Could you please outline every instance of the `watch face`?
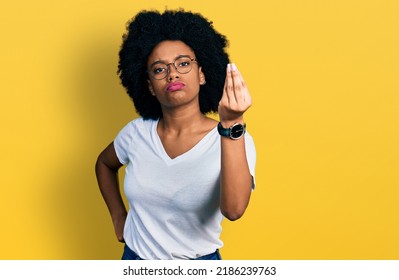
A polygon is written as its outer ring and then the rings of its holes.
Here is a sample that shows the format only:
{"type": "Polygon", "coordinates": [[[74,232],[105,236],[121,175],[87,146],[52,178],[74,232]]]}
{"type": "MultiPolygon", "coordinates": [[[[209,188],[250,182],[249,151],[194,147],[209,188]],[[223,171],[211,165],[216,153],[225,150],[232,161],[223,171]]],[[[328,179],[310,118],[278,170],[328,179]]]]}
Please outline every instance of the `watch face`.
{"type": "Polygon", "coordinates": [[[239,139],[244,133],[244,126],[241,124],[235,124],[231,129],[230,134],[231,138],[235,139],[239,139]]]}

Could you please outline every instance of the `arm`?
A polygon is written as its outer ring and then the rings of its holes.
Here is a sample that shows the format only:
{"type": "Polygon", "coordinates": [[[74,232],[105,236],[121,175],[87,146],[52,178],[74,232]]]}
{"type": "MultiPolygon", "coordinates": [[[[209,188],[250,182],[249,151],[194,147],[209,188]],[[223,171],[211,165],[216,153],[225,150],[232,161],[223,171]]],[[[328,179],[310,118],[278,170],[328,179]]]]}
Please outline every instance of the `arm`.
{"type": "MultiPolygon", "coordinates": [[[[245,138],[244,136],[236,141],[226,137],[221,137],[221,200],[220,205],[221,211],[225,217],[232,221],[240,218],[244,213],[248,205],[252,189],[253,179],[250,173],[246,156],[245,145],[245,138]]],[[[252,101],[245,83],[241,75],[233,63],[227,67],[226,79],[222,98],[218,109],[220,121],[223,127],[230,127],[236,123],[244,123],[243,115],[246,110],[252,105],[252,101]]]]}
{"type": "Polygon", "coordinates": [[[113,143],[111,143],[99,156],[96,163],[95,168],[98,184],[102,195],[110,212],[115,231],[117,237],[120,242],[124,242],[123,235],[123,231],[127,213],[125,206],[122,199],[119,186],[118,175],[118,170],[122,165],[119,161],[116,154],[113,143]]]}

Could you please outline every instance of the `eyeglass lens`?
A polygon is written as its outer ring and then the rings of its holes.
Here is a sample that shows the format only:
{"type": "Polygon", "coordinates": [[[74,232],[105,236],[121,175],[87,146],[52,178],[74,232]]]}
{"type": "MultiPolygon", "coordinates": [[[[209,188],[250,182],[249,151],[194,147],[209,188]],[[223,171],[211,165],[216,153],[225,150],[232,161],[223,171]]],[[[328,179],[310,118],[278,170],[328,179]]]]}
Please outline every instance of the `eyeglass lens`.
{"type": "Polygon", "coordinates": [[[192,67],[193,60],[192,58],[183,56],[178,58],[172,63],[167,64],[160,62],[153,64],[149,72],[155,79],[162,79],[166,77],[169,71],[169,70],[168,66],[173,65],[174,65],[175,69],[181,74],[185,74],[191,71],[192,67]]]}

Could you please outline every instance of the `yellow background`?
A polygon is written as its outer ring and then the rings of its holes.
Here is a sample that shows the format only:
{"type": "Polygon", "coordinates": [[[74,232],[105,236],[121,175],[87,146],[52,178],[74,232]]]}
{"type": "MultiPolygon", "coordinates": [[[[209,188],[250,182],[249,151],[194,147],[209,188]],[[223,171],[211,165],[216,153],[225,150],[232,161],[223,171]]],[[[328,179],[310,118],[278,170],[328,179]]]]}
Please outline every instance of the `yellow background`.
{"type": "Polygon", "coordinates": [[[0,47],[1,138],[0,241],[0,259],[119,259],[123,246],[116,241],[109,215],[97,187],[94,171],[96,157],[126,123],[137,116],[116,75],[118,52],[126,22],[137,12],[143,9],[183,8],[205,14],[230,41],[229,53],[249,85],[255,103],[246,116],[248,127],[257,144],[257,186],[246,214],[237,222],[224,221],[222,237],[225,243],[222,253],[225,259],[399,259],[399,35],[399,2],[395,0],[359,0],[205,1],[119,1],[59,1],[41,0],[36,1],[4,1],[0,13],[1,42],[0,47]]]}

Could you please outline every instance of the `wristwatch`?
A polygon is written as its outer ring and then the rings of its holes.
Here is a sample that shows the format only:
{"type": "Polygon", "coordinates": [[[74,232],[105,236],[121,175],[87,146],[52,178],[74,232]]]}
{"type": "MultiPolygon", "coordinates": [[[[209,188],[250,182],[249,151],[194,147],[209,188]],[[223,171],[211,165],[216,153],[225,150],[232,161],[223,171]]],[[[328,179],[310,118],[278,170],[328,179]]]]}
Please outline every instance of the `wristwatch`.
{"type": "Polygon", "coordinates": [[[220,122],[219,121],[218,127],[218,131],[221,136],[228,137],[231,139],[236,140],[240,138],[245,134],[246,130],[246,124],[244,123],[245,124],[236,123],[232,125],[232,126],[228,128],[224,128],[220,122]]]}

